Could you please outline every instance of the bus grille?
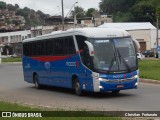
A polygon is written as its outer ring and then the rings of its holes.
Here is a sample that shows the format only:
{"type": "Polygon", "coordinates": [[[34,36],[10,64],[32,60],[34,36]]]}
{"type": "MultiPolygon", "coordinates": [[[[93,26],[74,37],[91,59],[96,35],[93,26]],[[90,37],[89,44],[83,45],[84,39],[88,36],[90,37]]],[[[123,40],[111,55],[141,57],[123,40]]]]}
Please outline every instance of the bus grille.
{"type": "Polygon", "coordinates": [[[132,78],[127,78],[129,79],[125,78],[127,79],[120,79],[108,80],[105,82],[110,83],[118,83],[125,82],[129,82],[135,80],[132,78]]]}

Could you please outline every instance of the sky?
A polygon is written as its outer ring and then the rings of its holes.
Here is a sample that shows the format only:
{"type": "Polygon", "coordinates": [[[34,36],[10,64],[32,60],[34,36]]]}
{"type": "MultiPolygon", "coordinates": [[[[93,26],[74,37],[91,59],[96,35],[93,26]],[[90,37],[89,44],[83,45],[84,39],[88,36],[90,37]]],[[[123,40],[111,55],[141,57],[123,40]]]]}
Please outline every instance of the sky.
{"type": "MultiPolygon", "coordinates": [[[[27,7],[36,10],[34,11],[40,10],[46,14],[55,15],[59,15],[61,12],[61,0],[0,0],[1,1],[6,2],[8,4],[14,4],[12,5],[18,4],[20,7],[21,8],[27,7]]],[[[102,0],[63,0],[64,2],[64,11],[66,16],[75,2],[79,2],[76,5],[81,7],[85,9],[86,11],[89,8],[94,8],[99,9],[99,2],[102,0]]]]}

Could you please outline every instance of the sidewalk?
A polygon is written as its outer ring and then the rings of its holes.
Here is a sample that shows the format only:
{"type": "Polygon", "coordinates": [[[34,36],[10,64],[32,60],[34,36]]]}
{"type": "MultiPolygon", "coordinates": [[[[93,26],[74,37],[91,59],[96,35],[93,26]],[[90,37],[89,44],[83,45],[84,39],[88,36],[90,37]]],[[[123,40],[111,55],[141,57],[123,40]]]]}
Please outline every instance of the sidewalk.
{"type": "Polygon", "coordinates": [[[159,84],[160,86],[160,80],[154,80],[150,79],[140,78],[140,80],[139,78],[140,82],[147,83],[155,84],[159,84]]]}

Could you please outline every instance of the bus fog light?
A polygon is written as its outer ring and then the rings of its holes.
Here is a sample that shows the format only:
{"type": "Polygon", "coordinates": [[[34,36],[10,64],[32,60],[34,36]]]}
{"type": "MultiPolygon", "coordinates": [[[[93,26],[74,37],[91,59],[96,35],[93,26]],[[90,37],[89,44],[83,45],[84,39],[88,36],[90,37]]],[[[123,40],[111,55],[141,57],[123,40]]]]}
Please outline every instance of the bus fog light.
{"type": "Polygon", "coordinates": [[[99,86],[100,89],[104,89],[104,87],[103,86],[99,86]]]}
{"type": "Polygon", "coordinates": [[[138,86],[138,82],[137,83],[136,81],[135,86],[138,86]]]}

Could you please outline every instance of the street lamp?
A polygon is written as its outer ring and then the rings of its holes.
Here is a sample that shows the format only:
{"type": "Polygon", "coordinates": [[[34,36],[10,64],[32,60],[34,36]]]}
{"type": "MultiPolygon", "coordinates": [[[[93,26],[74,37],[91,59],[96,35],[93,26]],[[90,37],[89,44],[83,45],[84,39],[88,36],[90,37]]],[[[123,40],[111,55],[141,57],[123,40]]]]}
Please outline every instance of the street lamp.
{"type": "Polygon", "coordinates": [[[77,2],[75,2],[74,7],[74,29],[76,26],[76,15],[79,13],[76,13],[75,6],[76,3],[79,3],[77,2]]]}
{"type": "Polygon", "coordinates": [[[56,7],[59,9],[59,13],[57,14],[61,14],[61,11],[59,6],[56,7]]]}
{"type": "MultiPolygon", "coordinates": [[[[64,11],[63,0],[61,1],[62,3],[62,21],[63,31],[64,29],[64,11]]],[[[75,12],[75,4],[79,3],[77,2],[75,2],[72,6],[70,10],[66,16],[66,18],[74,6],[74,10],[75,12]]],[[[74,14],[75,14],[76,13],[74,13],[74,14]]]]}
{"type": "Polygon", "coordinates": [[[67,14],[65,18],[68,16],[74,6],[74,12],[75,10],[75,4],[79,3],[77,2],[75,2],[72,6],[71,8],[67,14]]]}
{"type": "Polygon", "coordinates": [[[64,11],[63,0],[61,0],[62,10],[62,29],[64,32],[64,11]]]}
{"type": "Polygon", "coordinates": [[[74,15],[74,29],[76,27],[77,21],[77,17],[76,16],[80,13],[84,13],[84,10],[83,12],[79,12],[75,14],[74,15]]]}

